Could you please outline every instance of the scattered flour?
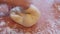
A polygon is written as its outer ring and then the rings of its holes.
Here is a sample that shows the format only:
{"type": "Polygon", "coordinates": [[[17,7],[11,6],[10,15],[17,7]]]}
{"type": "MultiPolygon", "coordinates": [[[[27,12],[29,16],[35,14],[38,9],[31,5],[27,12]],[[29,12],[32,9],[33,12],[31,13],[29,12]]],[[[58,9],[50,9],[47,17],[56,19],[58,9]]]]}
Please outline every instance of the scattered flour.
{"type": "Polygon", "coordinates": [[[6,25],[5,21],[1,20],[3,21],[0,21],[0,26],[2,26],[6,25]]]}
{"type": "Polygon", "coordinates": [[[58,8],[57,9],[60,11],[60,5],[56,7],[58,8]]]}
{"type": "MultiPolygon", "coordinates": [[[[13,29],[9,28],[11,27],[6,27],[6,29],[5,27],[1,33],[0,31],[0,34],[23,34],[23,31],[18,32],[13,29]]],[[[17,30],[18,30],[18,29],[17,28],[17,30]]]]}

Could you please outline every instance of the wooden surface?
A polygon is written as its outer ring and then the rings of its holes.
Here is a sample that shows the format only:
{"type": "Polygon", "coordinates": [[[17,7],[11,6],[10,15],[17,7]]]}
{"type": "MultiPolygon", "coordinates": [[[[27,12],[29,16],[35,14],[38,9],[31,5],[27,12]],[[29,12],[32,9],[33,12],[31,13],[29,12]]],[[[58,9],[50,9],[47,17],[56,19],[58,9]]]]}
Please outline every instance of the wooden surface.
{"type": "MultiPolygon", "coordinates": [[[[37,22],[38,23],[32,26],[32,27],[27,28],[22,26],[22,25],[16,23],[13,21],[10,18],[9,16],[4,17],[0,18],[0,34],[60,34],[60,10],[58,6],[60,6],[60,5],[59,5],[60,3],[59,3],[60,1],[59,0],[33,0],[33,3],[40,11],[41,12],[41,16],[38,22],[37,22]]],[[[5,7],[7,8],[5,4],[5,7]]],[[[5,8],[2,8],[2,9],[5,9],[5,8]]],[[[0,12],[3,10],[0,10],[0,12]]],[[[7,11],[8,9],[6,10],[7,11]]],[[[1,8],[0,9],[1,9],[1,8]]],[[[5,10],[4,11],[5,11],[5,10]]]]}

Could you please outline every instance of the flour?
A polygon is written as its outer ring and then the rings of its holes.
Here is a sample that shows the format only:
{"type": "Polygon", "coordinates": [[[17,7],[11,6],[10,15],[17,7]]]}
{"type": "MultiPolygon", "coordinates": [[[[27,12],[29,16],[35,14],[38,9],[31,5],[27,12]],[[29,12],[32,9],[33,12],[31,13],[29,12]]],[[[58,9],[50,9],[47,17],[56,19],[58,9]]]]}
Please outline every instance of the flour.
{"type": "Polygon", "coordinates": [[[20,32],[15,31],[19,29],[12,29],[9,27],[5,27],[1,33],[0,31],[0,34],[24,34],[24,33],[21,29],[20,32]]]}
{"type": "Polygon", "coordinates": [[[57,8],[60,12],[60,5],[58,5],[57,8]]]}
{"type": "Polygon", "coordinates": [[[60,34],[60,30],[56,29],[56,34],[60,34]]]}
{"type": "Polygon", "coordinates": [[[3,21],[0,21],[0,26],[4,26],[6,24],[5,21],[1,20],[3,21]]]}

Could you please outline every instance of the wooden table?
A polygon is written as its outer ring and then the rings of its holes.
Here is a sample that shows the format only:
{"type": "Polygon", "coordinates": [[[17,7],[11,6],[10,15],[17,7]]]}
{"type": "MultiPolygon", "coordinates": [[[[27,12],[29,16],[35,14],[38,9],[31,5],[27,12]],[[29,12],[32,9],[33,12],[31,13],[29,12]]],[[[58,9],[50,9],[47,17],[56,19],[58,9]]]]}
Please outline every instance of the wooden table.
{"type": "Polygon", "coordinates": [[[60,8],[57,6],[60,6],[59,3],[60,5],[59,1],[60,2],[59,0],[33,0],[33,4],[40,10],[41,14],[41,16],[38,22],[36,23],[38,24],[36,24],[31,27],[27,28],[22,26],[23,25],[18,24],[11,20],[9,16],[4,17],[0,18],[0,34],[60,34],[60,8]]]}

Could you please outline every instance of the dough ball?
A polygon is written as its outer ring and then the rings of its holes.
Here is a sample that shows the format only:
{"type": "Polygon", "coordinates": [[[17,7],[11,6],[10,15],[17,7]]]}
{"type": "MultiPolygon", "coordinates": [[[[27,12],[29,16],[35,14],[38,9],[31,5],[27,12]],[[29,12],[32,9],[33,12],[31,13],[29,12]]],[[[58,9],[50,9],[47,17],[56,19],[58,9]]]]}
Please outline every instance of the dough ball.
{"type": "Polygon", "coordinates": [[[17,10],[16,8],[12,8],[16,10],[13,10],[11,8],[11,12],[10,15],[11,19],[17,23],[18,23],[26,27],[30,27],[35,24],[36,24],[40,16],[40,11],[33,5],[32,5],[26,10],[21,10],[21,8],[17,8],[20,10],[17,10]],[[16,11],[16,12],[15,13],[15,11],[16,11]]]}

